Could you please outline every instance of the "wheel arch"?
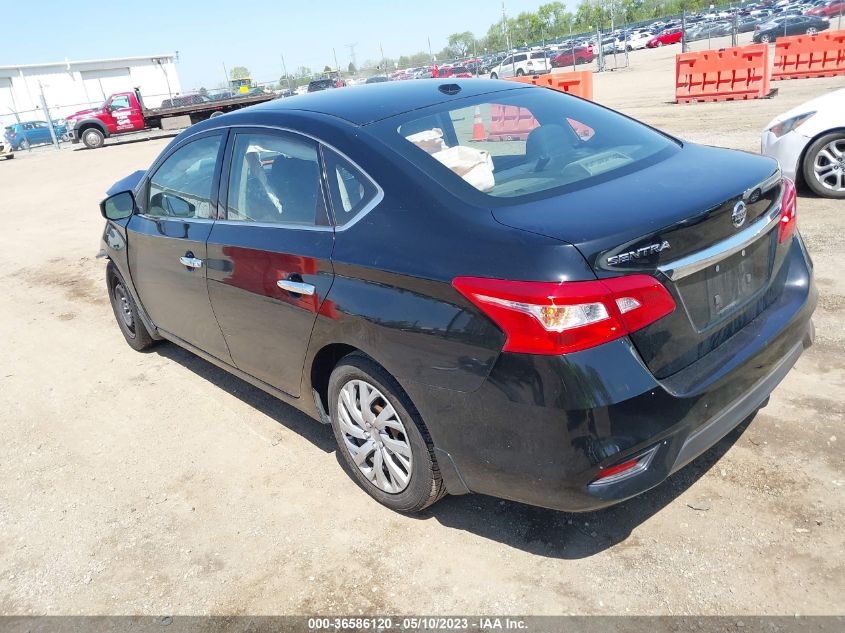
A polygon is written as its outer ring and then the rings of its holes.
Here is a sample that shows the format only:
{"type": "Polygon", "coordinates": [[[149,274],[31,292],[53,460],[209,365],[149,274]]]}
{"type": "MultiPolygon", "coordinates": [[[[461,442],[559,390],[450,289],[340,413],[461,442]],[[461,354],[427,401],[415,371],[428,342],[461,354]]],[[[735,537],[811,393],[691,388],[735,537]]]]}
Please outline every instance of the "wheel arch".
{"type": "Polygon", "coordinates": [[[81,139],[81,137],[85,130],[92,128],[96,128],[103,133],[105,137],[109,137],[109,133],[108,129],[103,122],[96,119],[87,119],[80,122],[76,126],[77,137],[81,139]]]}
{"type": "Polygon", "coordinates": [[[328,416],[329,407],[328,398],[329,379],[334,369],[343,359],[351,354],[361,354],[376,364],[391,376],[422,424],[425,432],[431,440],[442,479],[448,493],[454,495],[468,494],[471,492],[451,454],[439,446],[432,436],[423,416],[410,394],[398,378],[373,355],[351,344],[334,342],[326,344],[315,353],[309,367],[309,379],[315,406],[323,423],[330,423],[328,416]]]}

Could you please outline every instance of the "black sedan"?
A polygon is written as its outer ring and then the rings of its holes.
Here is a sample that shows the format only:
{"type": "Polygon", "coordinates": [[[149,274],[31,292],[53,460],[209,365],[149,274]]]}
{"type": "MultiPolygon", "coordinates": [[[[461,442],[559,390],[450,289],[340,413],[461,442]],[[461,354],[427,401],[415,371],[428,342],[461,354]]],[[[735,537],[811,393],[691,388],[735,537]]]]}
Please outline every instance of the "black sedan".
{"type": "Polygon", "coordinates": [[[813,35],[829,28],[829,20],[815,16],[797,15],[787,15],[759,25],[754,32],[753,41],[757,43],[766,43],[773,42],[779,37],[804,34],[813,35]]]}
{"type": "Polygon", "coordinates": [[[550,89],[478,79],[463,81],[392,82],[273,101],[199,123],[178,135],[145,173],[137,173],[116,184],[102,204],[108,292],[119,327],[130,346],[141,351],[166,338],[333,427],[344,465],[357,483],[382,504],[403,512],[419,511],[445,495],[477,492],[563,510],[584,511],[618,502],[653,487],[699,455],[762,406],[814,337],[811,317],[817,298],[810,259],[796,228],[796,190],[771,158],[680,141],[598,105],[550,89]]]}

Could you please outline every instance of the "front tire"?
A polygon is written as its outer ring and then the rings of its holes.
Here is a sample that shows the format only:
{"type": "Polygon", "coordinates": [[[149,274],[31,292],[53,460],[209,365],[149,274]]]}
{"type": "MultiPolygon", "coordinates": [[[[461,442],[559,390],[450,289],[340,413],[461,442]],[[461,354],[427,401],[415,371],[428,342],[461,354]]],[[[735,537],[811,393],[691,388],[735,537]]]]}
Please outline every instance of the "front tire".
{"type": "Polygon", "coordinates": [[[837,199],[845,199],[845,132],[838,131],[824,135],[810,145],[805,155],[802,167],[804,180],[809,188],[819,196],[837,199]]]}
{"type": "Polygon", "coordinates": [[[438,501],[446,492],[434,454],[432,441],[418,413],[395,379],[369,357],[355,352],[343,358],[331,374],[328,391],[331,422],[342,461],[347,472],[365,492],[390,509],[406,513],[418,512],[438,501]]]}
{"type": "Polygon", "coordinates": [[[818,35],[818,31],[815,27],[811,27],[806,30],[806,34],[812,36],[818,35]]]}
{"type": "Polygon", "coordinates": [[[87,128],[82,134],[82,141],[87,148],[92,149],[96,149],[103,146],[105,137],[101,131],[95,128],[87,128]]]}
{"type": "Polygon", "coordinates": [[[498,79],[498,75],[494,72],[492,72],[490,76],[490,77],[492,80],[496,80],[498,79]]]}
{"type": "Polygon", "coordinates": [[[664,45],[662,41],[658,41],[660,42],[657,42],[657,47],[663,47],[663,45],[664,45]]]}
{"type": "Polygon", "coordinates": [[[524,76],[525,72],[521,69],[517,69],[516,73],[516,77],[520,77],[524,76]]]}
{"type": "Polygon", "coordinates": [[[113,263],[109,263],[107,270],[107,285],[111,304],[119,327],[127,343],[136,351],[141,351],[152,346],[155,342],[150,335],[139,315],[139,310],[126,286],[125,282],[113,263]]]}
{"type": "Polygon", "coordinates": [[[762,35],[760,38],[761,43],[766,43],[766,44],[770,43],[771,39],[772,38],[768,35],[762,35]]]}
{"type": "Polygon", "coordinates": [[[24,139],[20,144],[18,148],[20,150],[29,150],[31,146],[28,140],[24,139]]]}

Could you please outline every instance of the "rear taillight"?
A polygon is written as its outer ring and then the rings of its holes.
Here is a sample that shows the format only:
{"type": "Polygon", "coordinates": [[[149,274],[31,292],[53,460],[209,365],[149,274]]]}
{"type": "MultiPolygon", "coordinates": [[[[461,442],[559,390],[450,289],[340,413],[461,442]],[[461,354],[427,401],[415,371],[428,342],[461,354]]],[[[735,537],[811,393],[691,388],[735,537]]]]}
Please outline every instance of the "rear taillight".
{"type": "Polygon", "coordinates": [[[797,199],[796,188],[794,182],[788,178],[783,178],[783,191],[781,201],[781,209],[778,236],[778,242],[782,243],[788,240],[793,236],[796,227],[797,203],[797,199]]]}
{"type": "Polygon", "coordinates": [[[603,280],[571,282],[529,282],[467,277],[453,279],[453,286],[497,324],[505,332],[507,339],[503,349],[510,352],[551,355],[575,352],[593,347],[624,336],[648,325],[674,311],[676,305],[666,288],[653,277],[646,275],[631,275],[603,280]]]}

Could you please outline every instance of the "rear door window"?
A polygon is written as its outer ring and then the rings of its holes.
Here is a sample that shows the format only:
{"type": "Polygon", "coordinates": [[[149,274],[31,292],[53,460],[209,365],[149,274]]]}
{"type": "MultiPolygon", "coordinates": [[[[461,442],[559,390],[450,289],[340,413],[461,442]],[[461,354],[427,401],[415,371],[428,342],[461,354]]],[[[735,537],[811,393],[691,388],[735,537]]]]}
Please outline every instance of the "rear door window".
{"type": "Polygon", "coordinates": [[[226,220],[312,226],[325,223],[326,213],[320,178],[320,163],[316,143],[309,139],[291,134],[241,133],[236,135],[229,176],[226,220]]]}

